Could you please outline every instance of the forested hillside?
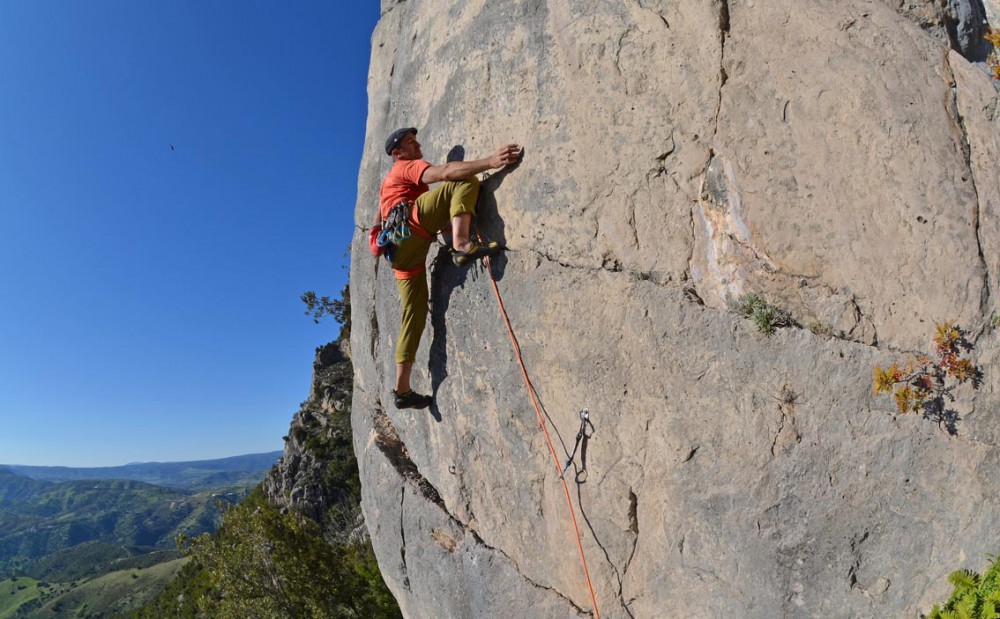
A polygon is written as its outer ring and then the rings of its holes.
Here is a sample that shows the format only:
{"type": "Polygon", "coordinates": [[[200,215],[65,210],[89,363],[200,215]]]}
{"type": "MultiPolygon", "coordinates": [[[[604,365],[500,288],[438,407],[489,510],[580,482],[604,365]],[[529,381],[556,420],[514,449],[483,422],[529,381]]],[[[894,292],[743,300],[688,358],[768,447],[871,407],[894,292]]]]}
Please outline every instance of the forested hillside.
{"type": "MultiPolygon", "coordinates": [[[[156,548],[170,549],[179,534],[195,535],[214,529],[218,516],[217,501],[234,502],[246,494],[246,489],[236,488],[204,493],[193,493],[131,481],[83,481],[56,483],[36,482],[7,474],[2,479],[8,482],[7,487],[16,487],[23,498],[0,503],[0,573],[18,573],[35,576],[34,564],[54,553],[71,554],[77,552],[74,548],[89,542],[99,542],[116,549],[127,548],[130,554],[140,554],[156,548]]],[[[92,554],[93,545],[79,549],[88,557],[92,554]]]]}
{"type": "Polygon", "coordinates": [[[102,480],[55,482],[36,480],[8,471],[0,471],[0,576],[10,584],[0,607],[0,619],[43,617],[107,617],[132,610],[159,592],[184,563],[175,543],[179,536],[195,536],[214,530],[221,518],[220,506],[240,501],[251,490],[249,486],[231,486],[203,492],[166,488],[136,481],[102,480]]]}

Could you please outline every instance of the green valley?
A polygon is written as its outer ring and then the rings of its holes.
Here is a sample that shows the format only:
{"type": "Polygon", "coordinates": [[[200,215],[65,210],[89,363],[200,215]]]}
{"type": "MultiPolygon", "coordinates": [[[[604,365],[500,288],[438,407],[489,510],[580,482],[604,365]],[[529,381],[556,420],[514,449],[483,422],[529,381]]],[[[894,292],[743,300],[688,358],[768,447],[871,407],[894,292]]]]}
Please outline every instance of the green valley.
{"type": "Polygon", "coordinates": [[[178,534],[194,535],[212,530],[218,517],[217,502],[234,503],[245,495],[248,488],[229,488],[214,492],[191,493],[132,481],[97,481],[52,483],[21,502],[8,502],[0,515],[0,574],[14,570],[28,570],[34,561],[87,542],[99,542],[127,548],[131,554],[147,552],[155,548],[172,548],[178,534]]]}
{"type": "Polygon", "coordinates": [[[63,582],[48,582],[26,577],[12,577],[0,582],[0,619],[45,619],[63,617],[85,618],[110,617],[119,616],[140,606],[157,594],[178,572],[189,559],[179,558],[141,568],[122,569],[88,579],[79,579],[63,582]]]}
{"type": "MultiPolygon", "coordinates": [[[[0,468],[0,579],[0,619],[19,619],[39,617],[111,617],[132,611],[158,594],[186,562],[175,544],[178,537],[196,537],[215,530],[221,518],[220,506],[237,504],[257,485],[276,457],[272,454],[190,463],[133,465],[108,468],[104,472],[123,471],[171,482],[172,488],[134,480],[112,479],[36,479],[17,471],[0,468]],[[213,480],[232,483],[208,484],[213,480]]],[[[33,475],[73,477],[91,469],[69,469],[57,467],[21,467],[33,475]]]]}
{"type": "Polygon", "coordinates": [[[39,587],[39,581],[31,578],[13,576],[0,582],[0,619],[9,619],[24,603],[37,599],[45,593],[44,589],[39,587]]]}

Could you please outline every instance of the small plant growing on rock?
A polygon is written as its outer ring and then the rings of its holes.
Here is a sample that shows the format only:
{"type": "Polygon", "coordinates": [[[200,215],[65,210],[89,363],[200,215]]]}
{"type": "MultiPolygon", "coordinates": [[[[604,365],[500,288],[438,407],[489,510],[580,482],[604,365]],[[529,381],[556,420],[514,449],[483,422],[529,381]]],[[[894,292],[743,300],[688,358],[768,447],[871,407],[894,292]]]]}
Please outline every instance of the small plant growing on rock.
{"type": "Polygon", "coordinates": [[[1000,618],[1000,564],[995,557],[989,557],[993,562],[983,575],[967,570],[958,570],[948,575],[948,580],[954,587],[952,595],[944,606],[935,605],[926,619],[993,619],[1000,618]]]}
{"type": "Polygon", "coordinates": [[[974,387],[978,385],[979,371],[970,359],[961,357],[963,353],[971,350],[972,346],[966,339],[962,330],[949,320],[935,325],[934,345],[936,358],[921,356],[907,361],[904,366],[894,363],[887,368],[876,366],[873,372],[873,394],[893,392],[899,412],[903,414],[922,411],[926,417],[946,424],[949,433],[954,434],[957,414],[946,409],[945,401],[954,402],[953,391],[958,385],[972,380],[974,387]]]}
{"type": "Polygon", "coordinates": [[[832,327],[817,321],[809,324],[808,328],[813,334],[830,338],[835,338],[844,340],[848,339],[848,334],[842,330],[836,330],[832,327]]]}
{"type": "Polygon", "coordinates": [[[984,36],[985,39],[991,43],[994,48],[987,60],[987,64],[992,73],[994,79],[1000,80],[1000,30],[996,30],[989,28],[984,36]]]}
{"type": "Polygon", "coordinates": [[[758,330],[766,335],[771,335],[776,327],[792,326],[793,322],[788,313],[768,304],[758,296],[753,293],[749,293],[740,298],[736,310],[745,318],[750,319],[758,330]]]}

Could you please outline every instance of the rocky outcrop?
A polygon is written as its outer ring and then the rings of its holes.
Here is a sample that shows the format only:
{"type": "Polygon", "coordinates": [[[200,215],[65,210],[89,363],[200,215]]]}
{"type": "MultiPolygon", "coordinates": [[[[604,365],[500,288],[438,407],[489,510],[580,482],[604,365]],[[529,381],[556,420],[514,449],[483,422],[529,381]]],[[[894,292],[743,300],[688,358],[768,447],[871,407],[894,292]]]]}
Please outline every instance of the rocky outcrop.
{"type": "Polygon", "coordinates": [[[905,15],[941,41],[948,43],[963,56],[972,62],[982,62],[988,55],[991,48],[983,37],[987,30],[989,14],[997,19],[995,14],[1000,4],[995,0],[894,0],[885,0],[891,2],[901,14],[905,15]]]}
{"type": "Polygon", "coordinates": [[[323,525],[337,525],[326,529],[344,528],[344,522],[329,522],[332,507],[349,505],[349,487],[352,476],[344,471],[350,467],[337,467],[348,455],[351,438],[349,420],[353,381],[352,363],[346,353],[346,341],[338,340],[317,348],[309,398],[294,416],[285,440],[284,454],[262,483],[262,489],[271,504],[283,510],[293,510],[323,525]]]}
{"type": "Polygon", "coordinates": [[[587,455],[588,474],[572,493],[602,617],[912,617],[948,594],[947,573],[962,566],[978,570],[1000,546],[998,372],[990,366],[1000,347],[992,318],[998,307],[1000,105],[994,83],[934,29],[911,19],[923,6],[938,25],[951,19],[930,2],[783,0],[631,0],[621,3],[529,0],[508,2],[388,0],[372,41],[366,150],[361,166],[351,273],[354,441],[361,470],[364,513],[385,578],[407,617],[586,617],[591,610],[564,497],[484,272],[458,270],[431,250],[431,318],[414,375],[417,387],[435,390],[437,406],[430,413],[392,409],[393,346],[401,314],[392,273],[366,253],[365,232],[389,161],[380,147],[388,131],[417,125],[426,158],[442,163],[457,144],[475,158],[510,140],[525,144],[524,162],[484,180],[479,227],[512,249],[493,266],[531,375],[554,430],[571,450],[581,407],[589,409],[596,428],[587,455]],[[920,416],[898,416],[890,399],[871,395],[872,368],[927,349],[934,322],[948,319],[967,327],[985,382],[956,393],[957,435],[920,416]],[[796,324],[766,337],[731,309],[750,291],[790,313],[796,324]]]}

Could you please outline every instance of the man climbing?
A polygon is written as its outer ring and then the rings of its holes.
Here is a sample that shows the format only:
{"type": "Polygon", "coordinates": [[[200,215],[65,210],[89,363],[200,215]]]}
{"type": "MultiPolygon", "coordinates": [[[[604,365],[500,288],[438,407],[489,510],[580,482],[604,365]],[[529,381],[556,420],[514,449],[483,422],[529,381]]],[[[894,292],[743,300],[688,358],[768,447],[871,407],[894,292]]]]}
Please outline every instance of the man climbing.
{"type": "Polygon", "coordinates": [[[377,229],[394,216],[396,220],[403,218],[412,232],[408,238],[398,241],[392,249],[391,260],[402,304],[402,323],[396,346],[396,379],[393,393],[395,407],[422,409],[432,404],[432,396],[416,393],[410,386],[411,372],[427,317],[429,299],[425,263],[430,246],[436,234],[451,225],[453,258],[456,265],[465,266],[482,257],[495,255],[503,249],[497,242],[479,244],[470,237],[471,222],[475,213],[480,184],[475,174],[515,163],[521,156],[521,147],[509,143],[487,159],[449,162],[443,165],[433,165],[422,159],[421,147],[416,138],[417,130],[411,127],[399,129],[390,135],[385,144],[385,152],[394,158],[394,165],[383,181],[380,191],[380,206],[376,221],[377,229]],[[431,190],[428,184],[444,182],[431,190]]]}

